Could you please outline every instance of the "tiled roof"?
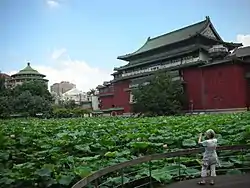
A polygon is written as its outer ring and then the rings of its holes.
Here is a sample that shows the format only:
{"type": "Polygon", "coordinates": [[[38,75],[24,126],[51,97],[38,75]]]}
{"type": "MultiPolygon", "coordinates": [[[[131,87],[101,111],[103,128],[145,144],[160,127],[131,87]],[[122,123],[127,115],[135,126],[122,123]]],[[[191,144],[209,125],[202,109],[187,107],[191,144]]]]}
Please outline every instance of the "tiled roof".
{"type": "Polygon", "coordinates": [[[236,49],[233,53],[234,54],[238,57],[243,57],[250,56],[250,46],[246,46],[248,47],[244,47],[236,49]]]}
{"type": "MultiPolygon", "coordinates": [[[[223,41],[213,26],[211,22],[209,17],[206,17],[206,19],[202,21],[174,31],[165,34],[157,37],[151,38],[149,37],[143,46],[136,51],[135,52],[120,56],[117,58],[123,60],[127,60],[131,57],[140,54],[169,45],[182,41],[186,40],[192,37],[199,35],[206,37],[204,34],[208,26],[212,29],[212,31],[216,38],[212,38],[210,39],[221,41],[219,42],[224,43],[230,46],[235,46],[234,43],[228,43],[223,41]]],[[[241,46],[241,44],[236,44],[236,46],[241,46]]]]}
{"type": "Polygon", "coordinates": [[[194,24],[165,34],[154,38],[148,38],[148,40],[146,42],[141,48],[134,52],[133,53],[122,56],[119,56],[118,59],[122,59],[126,57],[127,56],[129,56],[142,53],[154,49],[167,45],[175,43],[189,38],[197,34],[202,32],[210,22],[210,20],[207,16],[206,20],[204,20],[200,22],[194,24]]]}
{"type": "Polygon", "coordinates": [[[33,74],[34,76],[34,74],[39,75],[43,75],[41,74],[36,70],[33,69],[30,65],[30,63],[27,63],[27,66],[23,69],[18,72],[19,73],[14,74],[14,77],[16,75],[20,75],[27,74],[25,75],[29,74],[33,74]]]}

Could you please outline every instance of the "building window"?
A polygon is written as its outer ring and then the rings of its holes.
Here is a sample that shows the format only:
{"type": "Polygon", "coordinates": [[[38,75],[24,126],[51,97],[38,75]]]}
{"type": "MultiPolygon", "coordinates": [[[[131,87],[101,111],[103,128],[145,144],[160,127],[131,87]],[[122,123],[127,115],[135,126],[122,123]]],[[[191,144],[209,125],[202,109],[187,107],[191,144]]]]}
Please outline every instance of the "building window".
{"type": "Polygon", "coordinates": [[[130,100],[129,98],[130,103],[134,103],[134,94],[133,96],[132,92],[130,92],[130,100]]]}

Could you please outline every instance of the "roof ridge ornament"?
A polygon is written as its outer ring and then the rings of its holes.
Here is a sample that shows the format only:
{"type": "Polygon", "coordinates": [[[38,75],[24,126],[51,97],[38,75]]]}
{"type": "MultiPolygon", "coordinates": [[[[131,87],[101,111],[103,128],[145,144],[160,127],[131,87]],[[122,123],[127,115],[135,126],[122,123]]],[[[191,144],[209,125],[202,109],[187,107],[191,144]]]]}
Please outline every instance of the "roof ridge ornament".
{"type": "Polygon", "coordinates": [[[207,21],[210,21],[210,17],[208,16],[205,17],[207,21]]]}
{"type": "Polygon", "coordinates": [[[147,42],[148,41],[151,39],[150,36],[147,38],[147,42]]]}
{"type": "Polygon", "coordinates": [[[27,66],[30,66],[30,62],[27,62],[27,66]]]}

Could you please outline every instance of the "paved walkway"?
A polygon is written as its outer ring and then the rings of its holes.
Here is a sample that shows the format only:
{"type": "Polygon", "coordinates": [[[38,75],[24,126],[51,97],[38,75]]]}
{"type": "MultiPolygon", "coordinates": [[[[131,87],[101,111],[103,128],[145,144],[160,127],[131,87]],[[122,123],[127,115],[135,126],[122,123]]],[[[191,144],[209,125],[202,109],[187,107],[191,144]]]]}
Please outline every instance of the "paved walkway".
{"type": "Polygon", "coordinates": [[[203,187],[226,188],[250,188],[250,174],[246,174],[248,175],[229,175],[217,176],[215,180],[215,185],[212,186],[208,184],[202,186],[197,184],[197,183],[199,180],[200,179],[196,179],[179,182],[168,185],[166,185],[158,188],[194,188],[203,187]]]}

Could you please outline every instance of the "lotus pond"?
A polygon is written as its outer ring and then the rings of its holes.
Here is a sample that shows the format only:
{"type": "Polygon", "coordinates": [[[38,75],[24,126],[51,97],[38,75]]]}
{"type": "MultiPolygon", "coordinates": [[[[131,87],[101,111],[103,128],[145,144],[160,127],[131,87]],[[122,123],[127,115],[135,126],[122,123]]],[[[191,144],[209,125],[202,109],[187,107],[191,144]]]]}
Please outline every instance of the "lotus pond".
{"type": "MultiPolygon", "coordinates": [[[[223,114],[171,117],[139,118],[121,118],[109,117],[69,119],[51,119],[47,120],[35,119],[24,119],[0,120],[0,188],[12,188],[16,187],[21,188],[49,187],[58,188],[70,187],[80,179],[102,168],[149,154],[167,152],[162,146],[168,144],[168,151],[181,149],[198,147],[197,140],[200,132],[204,132],[209,128],[216,130],[219,145],[250,144],[250,113],[239,113],[235,114],[223,114]]],[[[183,166],[193,163],[199,163],[199,158],[190,156],[184,159],[183,166]]],[[[240,164],[239,160],[235,159],[225,161],[224,165],[232,169],[235,164],[240,164]]],[[[169,173],[162,177],[153,176],[153,178],[159,181],[166,179],[171,179],[174,175],[169,173]]],[[[138,178],[146,173],[143,170],[132,176],[138,178]]],[[[163,164],[158,162],[153,163],[155,170],[163,164]]],[[[167,167],[166,165],[161,168],[167,174],[167,167]]],[[[127,179],[133,178],[128,176],[127,179]]]]}

